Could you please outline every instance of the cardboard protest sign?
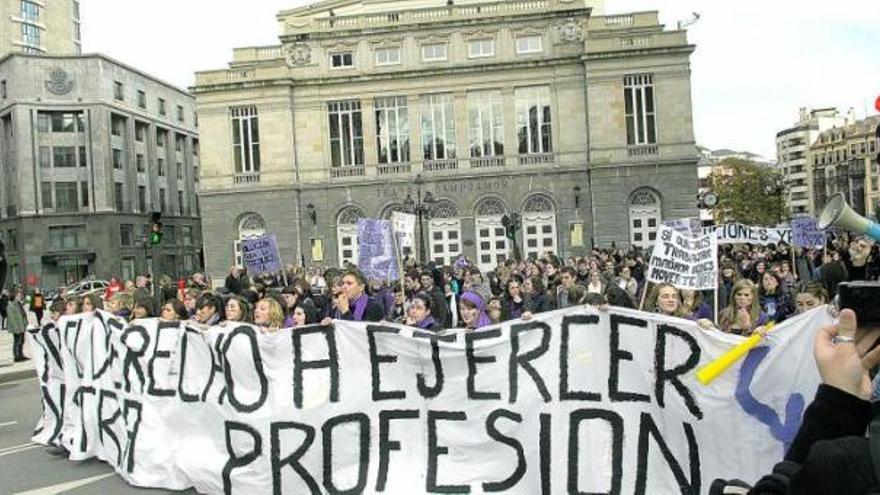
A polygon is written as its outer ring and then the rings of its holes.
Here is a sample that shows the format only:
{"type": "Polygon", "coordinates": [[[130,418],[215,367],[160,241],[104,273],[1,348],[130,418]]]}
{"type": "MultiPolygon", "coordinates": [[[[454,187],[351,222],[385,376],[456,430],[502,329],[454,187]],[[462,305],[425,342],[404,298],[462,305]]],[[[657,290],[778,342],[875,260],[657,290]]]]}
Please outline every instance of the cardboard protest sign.
{"type": "Polygon", "coordinates": [[[701,224],[698,217],[685,217],[687,218],[670,219],[663,222],[663,224],[674,229],[678,232],[689,237],[696,237],[701,235],[701,224]]]}
{"type": "Polygon", "coordinates": [[[717,263],[717,238],[711,234],[696,238],[685,235],[666,225],[661,225],[658,231],[657,240],[653,249],[647,276],[648,281],[657,283],[664,282],[669,283],[678,288],[695,290],[716,289],[718,268],[717,263]]]}
{"type": "Polygon", "coordinates": [[[398,271],[397,254],[392,236],[391,223],[387,220],[370,219],[360,218],[357,223],[358,235],[358,267],[367,279],[379,279],[393,281],[399,278],[398,271]]]}
{"type": "Polygon", "coordinates": [[[793,246],[805,248],[824,247],[826,239],[825,234],[823,230],[818,229],[816,218],[811,216],[798,216],[791,219],[792,241],[793,246]]]}
{"type": "Polygon", "coordinates": [[[791,228],[785,227],[759,227],[747,226],[742,224],[735,223],[711,226],[702,228],[703,235],[711,232],[715,232],[719,244],[742,244],[744,243],[765,245],[782,243],[791,244],[791,228]]]}
{"type": "Polygon", "coordinates": [[[630,310],[574,307],[471,332],[430,333],[402,326],[336,321],[332,327],[312,326],[266,334],[245,323],[196,329],[186,322],[145,319],[127,325],[104,311],[64,317],[31,340],[51,358],[37,361],[42,393],[54,403],[42,416],[34,440],[43,444],[61,440],[76,461],[96,457],[110,464],[128,482],[136,486],[215,493],[436,493],[505,491],[519,493],[704,493],[714,477],[756,480],[781,459],[820,380],[811,354],[815,330],[832,320],[824,307],[786,321],[774,330],[774,346],[757,348],[708,387],[699,386],[693,372],[740,342],[742,337],[703,330],[686,320],[630,310]],[[55,353],[62,356],[63,374],[57,372],[55,353]]]}
{"type": "Polygon", "coordinates": [[[253,275],[257,274],[268,273],[274,274],[282,270],[282,261],[279,253],[275,235],[268,235],[242,240],[241,245],[242,257],[242,261],[249,273],[253,275]]]}

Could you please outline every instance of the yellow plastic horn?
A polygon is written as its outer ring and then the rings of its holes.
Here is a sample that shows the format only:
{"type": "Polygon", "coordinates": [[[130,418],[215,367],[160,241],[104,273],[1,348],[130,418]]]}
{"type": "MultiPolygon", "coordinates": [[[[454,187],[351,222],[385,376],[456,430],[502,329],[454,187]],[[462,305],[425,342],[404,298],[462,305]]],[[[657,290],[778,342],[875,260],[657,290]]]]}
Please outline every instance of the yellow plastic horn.
{"type": "MultiPolygon", "coordinates": [[[[756,330],[749,338],[731,349],[721,356],[698,370],[696,374],[699,381],[704,385],[708,385],[729,368],[745,356],[748,352],[759,344],[763,340],[763,335],[756,330]]],[[[763,326],[764,332],[770,332],[776,324],[771,322],[763,326]]]]}

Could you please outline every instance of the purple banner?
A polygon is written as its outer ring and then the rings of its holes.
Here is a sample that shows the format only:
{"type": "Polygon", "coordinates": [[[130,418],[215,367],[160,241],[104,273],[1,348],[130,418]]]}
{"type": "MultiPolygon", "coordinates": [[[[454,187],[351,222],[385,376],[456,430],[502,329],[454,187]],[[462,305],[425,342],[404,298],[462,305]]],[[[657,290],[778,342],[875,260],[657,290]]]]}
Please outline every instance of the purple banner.
{"type": "Polygon", "coordinates": [[[397,256],[392,235],[391,222],[387,220],[369,219],[358,219],[358,267],[367,279],[398,280],[397,256]]]}
{"type": "Polygon", "coordinates": [[[282,261],[278,249],[275,235],[267,235],[265,236],[242,240],[241,247],[243,264],[247,269],[249,274],[254,275],[265,273],[276,273],[282,270],[282,261]]]}

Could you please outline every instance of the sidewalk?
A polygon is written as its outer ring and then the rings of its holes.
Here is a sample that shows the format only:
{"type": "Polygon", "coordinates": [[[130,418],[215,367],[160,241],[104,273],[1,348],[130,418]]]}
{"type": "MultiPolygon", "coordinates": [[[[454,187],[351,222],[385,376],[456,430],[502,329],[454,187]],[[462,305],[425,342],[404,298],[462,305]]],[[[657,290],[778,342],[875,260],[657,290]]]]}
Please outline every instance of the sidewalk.
{"type": "MultiPolygon", "coordinates": [[[[13,335],[5,330],[0,330],[0,384],[31,377],[36,376],[36,371],[32,360],[14,363],[12,350],[13,342],[13,335]]],[[[29,341],[26,339],[24,348],[24,352],[27,357],[31,357],[32,353],[29,345],[29,341]]]]}

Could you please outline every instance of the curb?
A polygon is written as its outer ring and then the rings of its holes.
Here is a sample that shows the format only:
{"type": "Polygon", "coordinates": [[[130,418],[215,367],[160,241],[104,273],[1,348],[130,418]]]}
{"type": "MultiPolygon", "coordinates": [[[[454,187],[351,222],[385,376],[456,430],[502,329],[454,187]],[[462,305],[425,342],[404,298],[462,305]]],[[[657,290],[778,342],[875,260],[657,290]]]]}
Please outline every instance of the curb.
{"type": "Polygon", "coordinates": [[[36,377],[37,373],[35,369],[31,368],[22,369],[18,370],[12,370],[4,373],[0,367],[0,384],[36,377]]]}

